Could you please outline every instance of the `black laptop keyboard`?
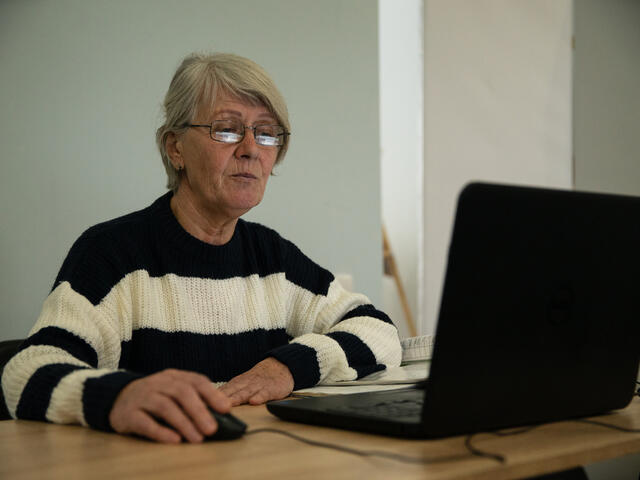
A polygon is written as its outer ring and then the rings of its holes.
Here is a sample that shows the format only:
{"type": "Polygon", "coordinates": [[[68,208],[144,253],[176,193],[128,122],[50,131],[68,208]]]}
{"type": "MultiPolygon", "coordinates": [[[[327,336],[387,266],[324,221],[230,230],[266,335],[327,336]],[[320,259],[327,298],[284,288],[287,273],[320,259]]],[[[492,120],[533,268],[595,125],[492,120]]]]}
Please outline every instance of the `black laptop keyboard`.
{"type": "Polygon", "coordinates": [[[404,399],[394,401],[382,402],[373,404],[351,405],[346,405],[340,408],[341,412],[348,411],[357,414],[369,416],[398,418],[399,417],[420,417],[422,412],[423,405],[422,401],[404,399]]]}

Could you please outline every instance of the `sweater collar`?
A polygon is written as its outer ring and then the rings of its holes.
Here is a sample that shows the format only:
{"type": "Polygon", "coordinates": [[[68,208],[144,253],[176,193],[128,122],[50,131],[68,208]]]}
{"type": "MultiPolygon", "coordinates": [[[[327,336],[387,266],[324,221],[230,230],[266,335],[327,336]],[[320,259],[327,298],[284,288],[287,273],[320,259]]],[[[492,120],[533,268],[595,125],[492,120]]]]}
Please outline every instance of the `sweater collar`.
{"type": "Polygon", "coordinates": [[[160,234],[168,241],[184,250],[197,255],[201,255],[207,257],[212,256],[217,256],[221,254],[229,254],[239,248],[241,243],[241,231],[245,225],[243,219],[238,219],[232,238],[225,245],[212,245],[202,241],[193,236],[182,227],[171,210],[170,202],[174,192],[169,191],[154,202],[153,206],[160,223],[160,234]]]}

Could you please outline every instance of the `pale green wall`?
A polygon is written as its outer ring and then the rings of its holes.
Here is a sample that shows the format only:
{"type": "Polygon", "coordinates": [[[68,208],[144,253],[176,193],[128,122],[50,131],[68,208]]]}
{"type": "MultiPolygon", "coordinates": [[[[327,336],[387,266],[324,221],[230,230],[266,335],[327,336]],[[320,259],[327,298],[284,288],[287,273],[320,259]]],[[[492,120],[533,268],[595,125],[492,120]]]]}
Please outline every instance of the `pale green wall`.
{"type": "Polygon", "coordinates": [[[288,101],[293,129],[292,144],[285,162],[271,181],[264,202],[248,216],[274,228],[299,245],[315,261],[337,273],[353,274],[356,287],[378,304],[381,294],[380,196],[379,187],[377,3],[369,0],[170,1],[158,0],[41,0],[0,2],[0,144],[2,149],[0,275],[0,303],[4,309],[0,325],[0,339],[25,336],[32,326],[63,259],[75,238],[90,225],[144,207],[164,191],[164,173],[154,145],[154,132],[159,123],[159,105],[180,58],[194,49],[232,52],[252,58],[269,70],[288,101]]]}
{"type": "MultiPolygon", "coordinates": [[[[573,57],[573,120],[575,185],[576,189],[635,195],[640,195],[640,97],[638,93],[640,82],[640,0],[574,0],[574,23],[575,49],[573,57]]],[[[640,453],[586,466],[587,474],[590,480],[618,480],[637,479],[640,471],[640,453]]]]}
{"type": "Polygon", "coordinates": [[[575,51],[573,64],[574,88],[574,132],[575,184],[578,189],[591,190],[636,195],[640,195],[640,96],[637,91],[640,86],[640,0],[575,0],[574,12],[575,51]]]}

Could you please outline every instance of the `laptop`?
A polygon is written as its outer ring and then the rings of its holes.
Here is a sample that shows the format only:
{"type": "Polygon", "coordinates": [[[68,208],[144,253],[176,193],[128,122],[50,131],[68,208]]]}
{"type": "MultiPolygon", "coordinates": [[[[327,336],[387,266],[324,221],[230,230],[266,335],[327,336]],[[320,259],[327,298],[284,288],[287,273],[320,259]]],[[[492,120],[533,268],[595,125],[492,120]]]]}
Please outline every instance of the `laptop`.
{"type": "Polygon", "coordinates": [[[640,198],[624,196],[472,182],[459,195],[428,380],[418,388],[276,401],[267,404],[268,411],[285,420],[401,437],[434,438],[594,415],[627,406],[633,397],[640,359],[640,198]]]}

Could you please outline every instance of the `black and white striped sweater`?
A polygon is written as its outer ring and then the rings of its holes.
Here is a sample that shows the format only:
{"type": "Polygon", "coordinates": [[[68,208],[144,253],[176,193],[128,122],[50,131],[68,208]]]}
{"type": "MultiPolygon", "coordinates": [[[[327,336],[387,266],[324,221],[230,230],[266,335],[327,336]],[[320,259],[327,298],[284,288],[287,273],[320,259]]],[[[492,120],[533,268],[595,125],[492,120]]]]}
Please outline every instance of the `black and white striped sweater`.
{"type": "Polygon", "coordinates": [[[293,244],[264,226],[239,220],[232,238],[225,246],[211,246],[191,236],[179,225],[170,208],[171,193],[167,193],[145,209],[90,228],[74,243],[43,306],[40,317],[17,355],[6,365],[1,383],[10,413],[16,418],[45,420],[58,423],[78,423],[109,431],[108,414],[117,395],[130,381],[170,367],[203,373],[217,383],[226,382],[270,355],[285,364],[293,374],[296,390],[329,380],[354,379],[400,362],[401,352],[397,331],[387,316],[373,307],[365,296],[345,291],[330,273],[311,261],[293,244]]]}

